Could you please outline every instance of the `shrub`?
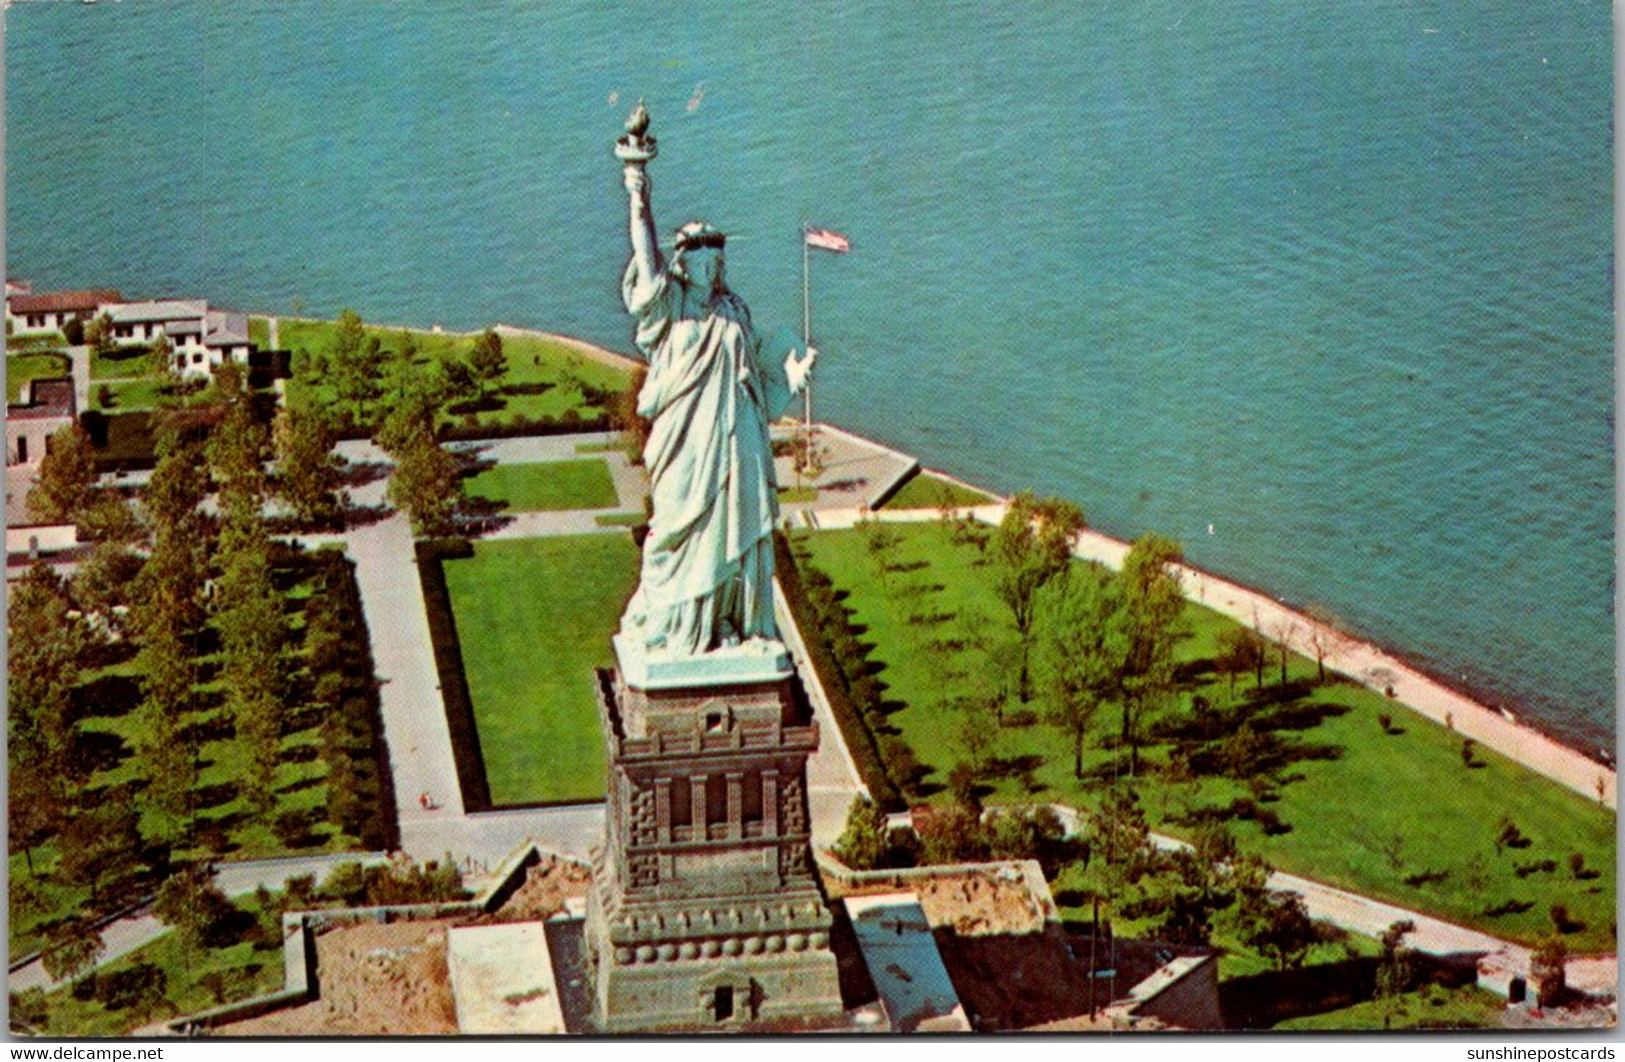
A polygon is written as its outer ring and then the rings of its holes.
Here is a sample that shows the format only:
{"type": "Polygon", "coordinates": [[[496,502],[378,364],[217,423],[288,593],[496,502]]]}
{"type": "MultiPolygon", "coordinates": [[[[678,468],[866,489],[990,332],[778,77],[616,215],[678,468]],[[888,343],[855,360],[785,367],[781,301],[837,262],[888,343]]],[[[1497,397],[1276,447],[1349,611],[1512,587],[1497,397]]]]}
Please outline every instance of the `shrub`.
{"type": "Polygon", "coordinates": [[[842,834],[834,847],[835,854],[849,867],[855,870],[871,870],[879,867],[886,858],[888,846],[888,829],[884,812],[866,796],[859,796],[853,802],[842,834]]]}
{"type": "Polygon", "coordinates": [[[1544,1008],[1559,1005],[1567,997],[1566,970],[1567,949],[1560,936],[1554,934],[1546,939],[1531,955],[1531,978],[1536,989],[1537,1005],[1544,1008]]]}

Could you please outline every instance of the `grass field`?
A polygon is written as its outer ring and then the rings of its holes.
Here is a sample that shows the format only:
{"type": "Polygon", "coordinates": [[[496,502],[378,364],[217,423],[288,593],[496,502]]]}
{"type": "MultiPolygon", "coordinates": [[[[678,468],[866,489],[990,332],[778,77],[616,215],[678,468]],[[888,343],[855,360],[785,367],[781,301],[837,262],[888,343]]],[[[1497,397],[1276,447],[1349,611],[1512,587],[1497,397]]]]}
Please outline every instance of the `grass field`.
{"type": "Polygon", "coordinates": [[[1506,1001],[1482,988],[1471,986],[1450,990],[1436,985],[1387,999],[1376,999],[1338,1010],[1282,1022],[1272,1027],[1278,1031],[1325,1031],[1495,1028],[1499,1026],[1506,1011],[1506,1001]]]}
{"type": "MultiPolygon", "coordinates": [[[[94,978],[82,982],[95,993],[64,986],[43,996],[44,1035],[60,1037],[124,1037],[137,1028],[165,1018],[192,1013],[279,989],[283,982],[283,957],[278,939],[245,939],[228,947],[188,949],[176,932],[168,932],[150,943],[97,969],[94,978]]],[[[253,896],[239,897],[236,901],[250,916],[258,911],[253,896]]]]}
{"type": "Polygon", "coordinates": [[[152,366],[152,356],[150,348],[145,345],[132,345],[119,348],[110,355],[102,356],[92,353],[90,357],[90,374],[92,381],[132,378],[146,375],[152,366]]]}
{"type": "Polygon", "coordinates": [[[638,577],[638,551],[625,533],[477,542],[473,558],[444,561],[492,802],[497,805],[598,800],[604,793],[606,762],[593,691],[593,668],[613,663],[609,637],[638,577]]]}
{"type": "MultiPolygon", "coordinates": [[[[1570,951],[1610,951],[1613,947],[1614,813],[1496,754],[1477,750],[1474,769],[1464,765],[1459,736],[1347,680],[1316,685],[1314,661],[1291,658],[1292,695],[1279,704],[1247,699],[1254,677],[1248,674],[1233,696],[1211,668],[1219,634],[1235,624],[1211,611],[1188,603],[1178,656],[1187,663],[1186,680],[1162,719],[1144,720],[1148,737],[1134,785],[1156,830],[1189,836],[1189,812],[1204,810],[1226,817],[1241,843],[1279,868],[1473,926],[1502,937],[1532,944],[1552,929],[1551,904],[1567,906],[1570,951]],[[1284,750],[1266,778],[1234,779],[1212,773],[1179,783],[1162,774],[1173,738],[1154,736],[1192,720],[1192,699],[1200,694],[1218,711],[1250,712],[1255,728],[1271,733],[1284,750]],[[1517,826],[1523,847],[1496,843],[1505,817],[1517,826]],[[1280,821],[1266,833],[1258,809],[1273,812],[1280,821]],[[1577,877],[1567,865],[1572,852],[1581,856],[1585,870],[1577,877]],[[1392,714],[1396,724],[1385,733],[1377,715],[1392,714]]],[[[976,545],[955,544],[943,524],[891,525],[902,538],[883,578],[859,531],[825,531],[805,537],[813,561],[843,591],[893,709],[886,720],[933,772],[925,781],[944,786],[949,768],[965,758],[951,701],[993,668],[987,653],[966,644],[945,652],[942,644],[971,640],[965,617],[980,614],[986,632],[1009,629],[1007,613],[993,592],[993,569],[976,545]]],[[[1085,745],[1085,780],[1074,779],[1069,741],[1042,720],[1042,702],[1006,712],[983,776],[993,802],[1060,801],[1090,807],[1113,776],[1128,777],[1127,755],[1116,746],[1118,711],[1108,704],[1085,745]]],[[[1266,687],[1278,683],[1278,660],[1265,673],[1266,687]]]]}
{"type": "Polygon", "coordinates": [[[134,379],[105,380],[93,383],[91,389],[92,400],[96,409],[126,411],[157,408],[160,400],[162,381],[154,378],[138,378],[134,379]],[[112,402],[105,404],[101,401],[100,389],[104,385],[110,388],[112,402]]]}
{"type": "Polygon", "coordinates": [[[480,472],[464,481],[468,496],[480,497],[503,503],[505,509],[515,512],[602,509],[617,506],[618,499],[606,462],[599,458],[533,463],[503,463],[480,472]]]}
{"type": "Polygon", "coordinates": [[[71,374],[71,365],[67,355],[58,353],[38,353],[34,354],[15,354],[7,357],[5,368],[8,402],[15,403],[21,401],[23,387],[27,382],[37,379],[67,376],[71,374]]]}
{"type": "Polygon", "coordinates": [[[966,507],[988,504],[997,500],[986,493],[966,487],[928,472],[922,471],[913,477],[881,507],[889,509],[939,508],[945,504],[955,507],[966,507]]]}
{"type": "MultiPolygon", "coordinates": [[[[582,417],[596,416],[603,411],[589,401],[589,390],[617,392],[627,387],[629,376],[623,369],[589,358],[567,345],[540,337],[505,335],[502,340],[508,371],[492,388],[488,401],[465,413],[456,411],[457,403],[442,414],[443,423],[472,423],[493,426],[528,419],[562,418],[572,411],[582,417]]],[[[331,351],[336,339],[336,322],[279,319],[279,342],[284,349],[309,353],[331,351]]],[[[472,348],[474,337],[412,330],[419,352],[416,361],[421,367],[451,356],[465,356],[472,348]]],[[[325,404],[335,401],[332,388],[306,371],[310,359],[296,354],[290,392],[304,391],[325,404]]],[[[386,351],[401,351],[407,332],[369,327],[366,334],[378,337],[386,351]]]]}

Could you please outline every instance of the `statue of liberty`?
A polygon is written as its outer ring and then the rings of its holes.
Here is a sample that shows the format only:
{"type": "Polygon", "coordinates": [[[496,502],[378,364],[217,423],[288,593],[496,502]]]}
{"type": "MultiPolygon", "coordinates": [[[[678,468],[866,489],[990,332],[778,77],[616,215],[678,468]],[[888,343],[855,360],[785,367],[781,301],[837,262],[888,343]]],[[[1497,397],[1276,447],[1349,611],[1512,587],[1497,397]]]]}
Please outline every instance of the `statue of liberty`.
{"type": "Polygon", "coordinates": [[[645,165],[656,151],[641,102],[617,147],[630,200],[631,257],[621,285],[624,304],[636,321],[635,343],[649,365],[636,407],[653,425],[643,453],[652,489],[652,520],[644,545],[640,581],[621,621],[621,638],[647,652],[687,657],[779,636],[774,616],[772,530],[779,512],[769,425],[804,387],[817,352],[800,357],[794,344],[766,349],[755,331],[746,304],[725,285],[723,232],[700,220],[678,228],[669,261],[658,247],[645,165]]]}

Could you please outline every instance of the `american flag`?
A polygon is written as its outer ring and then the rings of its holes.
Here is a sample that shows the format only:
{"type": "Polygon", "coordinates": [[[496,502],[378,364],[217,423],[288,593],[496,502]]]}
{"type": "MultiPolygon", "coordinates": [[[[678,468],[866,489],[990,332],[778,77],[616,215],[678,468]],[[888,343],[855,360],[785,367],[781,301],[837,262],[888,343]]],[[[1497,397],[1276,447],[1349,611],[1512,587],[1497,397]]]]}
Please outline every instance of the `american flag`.
{"type": "Polygon", "coordinates": [[[848,253],[851,248],[850,242],[847,237],[831,230],[810,227],[805,230],[805,239],[807,246],[826,250],[838,253],[848,253]]]}

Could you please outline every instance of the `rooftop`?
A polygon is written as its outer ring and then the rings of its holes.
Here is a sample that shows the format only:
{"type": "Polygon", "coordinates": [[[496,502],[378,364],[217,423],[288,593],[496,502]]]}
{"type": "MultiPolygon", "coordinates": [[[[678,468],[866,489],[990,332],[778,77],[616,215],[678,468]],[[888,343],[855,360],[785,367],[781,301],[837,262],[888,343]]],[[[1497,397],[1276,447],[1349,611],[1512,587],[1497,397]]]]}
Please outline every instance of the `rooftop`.
{"type": "Polygon", "coordinates": [[[248,319],[246,314],[224,311],[207,311],[205,341],[207,345],[214,346],[238,344],[245,344],[249,342],[248,319]]]}
{"type": "Polygon", "coordinates": [[[88,289],[35,293],[8,293],[7,305],[13,315],[33,313],[54,313],[78,311],[91,311],[106,303],[116,303],[123,297],[116,289],[88,289]]]}
{"type": "Polygon", "coordinates": [[[28,389],[29,401],[23,404],[8,405],[7,416],[11,419],[40,419],[58,417],[73,417],[76,410],[75,389],[73,379],[65,378],[42,378],[31,381],[28,389]]]}
{"type": "Polygon", "coordinates": [[[114,301],[105,306],[105,311],[115,324],[162,322],[191,318],[202,318],[207,312],[206,300],[154,300],[138,302],[122,302],[114,301]]]}

